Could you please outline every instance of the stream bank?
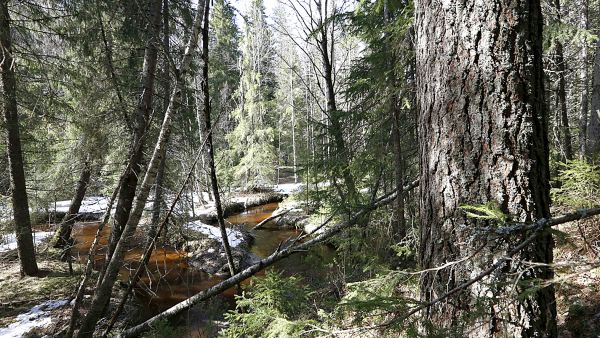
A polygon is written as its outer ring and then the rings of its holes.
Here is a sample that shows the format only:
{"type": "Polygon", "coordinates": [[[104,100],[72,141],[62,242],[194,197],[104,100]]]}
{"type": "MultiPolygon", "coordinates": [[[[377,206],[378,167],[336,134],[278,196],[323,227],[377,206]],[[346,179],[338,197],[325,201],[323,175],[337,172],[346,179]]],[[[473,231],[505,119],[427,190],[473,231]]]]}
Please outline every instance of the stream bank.
{"type": "MultiPolygon", "coordinates": [[[[187,243],[188,247],[165,246],[156,249],[148,265],[148,271],[144,275],[135,291],[135,297],[129,302],[127,315],[120,319],[120,326],[133,323],[158,313],[223,280],[226,275],[221,273],[226,263],[222,254],[220,241],[196,229],[197,243],[187,243]],[[209,254],[203,258],[197,254],[209,254]]],[[[229,204],[227,222],[230,241],[240,235],[240,242],[235,246],[234,255],[237,250],[237,264],[242,267],[270,254],[285,241],[299,234],[295,228],[281,227],[271,221],[265,229],[253,231],[252,228],[259,222],[270,216],[279,206],[278,202],[255,206],[266,201],[282,201],[283,194],[264,194],[239,197],[229,204]],[[243,207],[243,213],[233,213],[243,207]]],[[[61,292],[27,302],[5,313],[6,318],[1,322],[0,327],[8,326],[16,315],[23,313],[46,300],[68,298],[79,278],[80,271],[87,260],[87,254],[98,227],[98,222],[78,222],[72,231],[76,242],[73,253],[77,259],[74,264],[76,275],[67,277],[73,282],[61,292]]],[[[174,321],[184,321],[189,329],[185,336],[190,337],[198,337],[197,332],[209,332],[206,322],[222,321],[224,312],[235,307],[234,297],[236,290],[229,289],[211,301],[191,310],[174,321]]],[[[115,286],[114,294],[118,297],[122,292],[122,287],[127,280],[142,252],[136,241],[129,249],[126,256],[126,263],[119,276],[121,282],[115,286]]],[[[274,268],[291,274],[301,271],[308,271],[312,267],[299,260],[291,259],[280,263],[274,268]]],[[[94,260],[96,268],[103,263],[104,255],[110,229],[106,226],[100,237],[100,250],[94,260]]],[[[60,331],[69,313],[69,307],[65,306],[52,312],[49,316],[60,319],[53,329],[60,331]]],[[[62,278],[65,274],[66,263],[58,261],[58,253],[53,253],[53,264],[60,267],[62,278]]],[[[5,284],[8,289],[12,279],[19,275],[16,270],[5,284]]],[[[144,238],[143,231],[135,234],[138,241],[144,238]]],[[[213,219],[208,211],[204,219],[209,223],[213,219]]],[[[205,226],[215,226],[196,220],[205,226]]],[[[93,291],[88,288],[87,298],[93,291]]],[[[249,279],[242,284],[252,283],[249,279]]],[[[58,282],[57,276],[50,276],[58,282]]],[[[41,279],[33,279],[36,283],[41,279]]]]}

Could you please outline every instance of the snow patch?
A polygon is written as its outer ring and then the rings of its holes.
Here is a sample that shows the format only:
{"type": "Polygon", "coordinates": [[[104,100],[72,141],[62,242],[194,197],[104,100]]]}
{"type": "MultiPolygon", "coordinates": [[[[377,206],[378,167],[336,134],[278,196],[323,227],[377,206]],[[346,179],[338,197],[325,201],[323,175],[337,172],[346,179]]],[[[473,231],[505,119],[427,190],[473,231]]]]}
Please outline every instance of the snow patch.
{"type": "Polygon", "coordinates": [[[17,338],[23,336],[34,328],[39,327],[44,327],[50,325],[52,320],[48,312],[66,305],[70,301],[66,300],[50,300],[35,306],[28,312],[18,315],[15,321],[7,327],[0,328],[0,337],[11,338],[17,338]]]}
{"type": "MultiPolygon", "coordinates": [[[[221,241],[221,233],[219,227],[209,225],[203,223],[199,221],[195,221],[186,224],[185,227],[192,230],[202,233],[206,235],[210,238],[215,239],[221,241]]],[[[242,233],[233,229],[227,228],[226,230],[228,241],[231,247],[236,247],[243,243],[244,239],[242,233]]]]}
{"type": "Polygon", "coordinates": [[[274,186],[274,191],[277,192],[285,194],[289,194],[293,193],[300,192],[303,190],[304,184],[302,183],[287,183],[283,184],[279,184],[274,186]]]}
{"type": "MultiPolygon", "coordinates": [[[[17,248],[17,243],[16,236],[13,232],[9,234],[0,235],[0,253],[6,252],[17,248]]],[[[53,235],[53,232],[35,232],[32,234],[36,245],[40,243],[53,235]]],[[[1,333],[0,337],[2,337],[1,333]]]]}
{"type": "MultiPolygon", "coordinates": [[[[100,196],[90,196],[83,199],[82,203],[79,210],[79,213],[103,213],[107,210],[109,199],[108,197],[100,196]]],[[[65,201],[58,201],[49,205],[49,210],[56,210],[56,212],[67,213],[71,204],[70,199],[65,201]]]]}

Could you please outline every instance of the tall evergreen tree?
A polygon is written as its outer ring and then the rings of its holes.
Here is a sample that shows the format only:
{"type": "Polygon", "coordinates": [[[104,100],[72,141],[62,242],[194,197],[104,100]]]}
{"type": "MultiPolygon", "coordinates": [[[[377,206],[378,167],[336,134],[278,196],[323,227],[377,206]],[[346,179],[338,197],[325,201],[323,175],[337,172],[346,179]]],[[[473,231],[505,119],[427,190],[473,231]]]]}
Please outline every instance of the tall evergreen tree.
{"type": "Polygon", "coordinates": [[[242,47],[241,68],[241,82],[238,90],[240,97],[240,104],[233,113],[237,124],[234,130],[228,136],[233,158],[235,159],[234,177],[246,188],[264,185],[272,182],[274,177],[274,164],[276,160],[276,151],[274,145],[274,136],[272,103],[274,91],[273,77],[271,73],[273,57],[271,35],[266,22],[263,0],[253,0],[250,4],[245,27],[242,47]]]}

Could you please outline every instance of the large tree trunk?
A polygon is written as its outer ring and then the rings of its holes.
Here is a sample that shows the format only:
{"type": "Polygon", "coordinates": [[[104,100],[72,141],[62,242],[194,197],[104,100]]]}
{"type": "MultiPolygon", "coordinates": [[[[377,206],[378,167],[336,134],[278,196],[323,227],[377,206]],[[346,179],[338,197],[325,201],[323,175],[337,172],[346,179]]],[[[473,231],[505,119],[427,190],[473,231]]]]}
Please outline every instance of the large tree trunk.
{"type": "MultiPolygon", "coordinates": [[[[539,0],[519,1],[456,3],[446,6],[434,0],[421,0],[416,3],[416,21],[417,99],[419,110],[419,136],[421,175],[420,265],[425,269],[439,267],[447,263],[474,255],[471,259],[437,271],[423,274],[421,281],[421,295],[423,302],[435,299],[484,270],[520,240],[515,238],[502,243],[490,243],[480,252],[476,249],[486,243],[474,236],[477,229],[491,222],[466,217],[460,206],[490,203],[510,215],[514,221],[528,222],[549,216],[549,179],[547,125],[547,114],[545,109],[542,60],[542,20],[539,0]]],[[[543,233],[497,274],[473,284],[462,292],[429,308],[425,318],[435,327],[447,330],[445,334],[464,337],[521,337],[557,337],[555,300],[553,287],[543,287],[521,298],[514,294],[508,277],[524,269],[522,261],[551,263],[553,242],[549,234],[543,233]]],[[[516,291],[523,292],[525,283],[538,279],[547,280],[553,276],[551,269],[536,266],[522,275],[516,291]]]]}
{"type": "Polygon", "coordinates": [[[56,248],[62,248],[69,243],[70,238],[73,225],[77,217],[81,205],[86,193],[87,188],[90,182],[91,176],[91,168],[90,163],[86,161],[80,175],[75,194],[72,199],[68,211],[62,220],[51,241],[51,245],[56,248]]]}
{"type": "Polygon", "coordinates": [[[600,40],[598,40],[595,55],[594,62],[592,86],[591,111],[587,132],[587,151],[589,156],[600,153],[600,40]]]}
{"type": "Polygon", "coordinates": [[[16,79],[14,69],[15,65],[13,56],[10,21],[7,0],[0,0],[0,51],[2,55],[0,69],[2,80],[2,91],[4,120],[6,131],[8,157],[9,161],[12,203],[18,254],[21,266],[21,273],[25,275],[37,275],[38,269],[35,254],[29,210],[24,169],[24,164],[20,136],[18,110],[16,95],[16,79]]]}

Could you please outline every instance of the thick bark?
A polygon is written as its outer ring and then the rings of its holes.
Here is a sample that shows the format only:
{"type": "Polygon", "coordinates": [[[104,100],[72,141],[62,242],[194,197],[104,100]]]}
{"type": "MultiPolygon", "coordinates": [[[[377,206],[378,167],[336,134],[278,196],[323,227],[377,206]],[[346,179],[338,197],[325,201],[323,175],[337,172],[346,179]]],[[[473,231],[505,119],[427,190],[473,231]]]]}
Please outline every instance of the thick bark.
{"type": "Polygon", "coordinates": [[[587,140],[588,144],[586,150],[589,156],[600,154],[600,40],[598,40],[595,54],[593,72],[591,106],[591,112],[587,132],[587,140]]]}
{"type": "Polygon", "coordinates": [[[24,163],[21,144],[19,125],[18,107],[16,97],[16,87],[15,64],[13,56],[10,20],[7,0],[0,0],[0,46],[1,60],[0,69],[2,80],[2,90],[4,121],[6,130],[6,140],[9,164],[13,216],[14,220],[18,254],[21,266],[21,273],[25,275],[37,275],[38,269],[35,254],[29,210],[24,169],[24,163]]]}
{"type": "MultiPolygon", "coordinates": [[[[514,221],[527,222],[549,217],[549,177],[547,127],[547,113],[545,109],[542,60],[542,19],[539,1],[479,1],[468,6],[456,3],[450,6],[431,0],[423,0],[416,3],[417,104],[419,108],[419,138],[421,173],[420,265],[425,269],[439,267],[447,263],[476,254],[476,249],[483,244],[473,233],[487,221],[466,217],[460,206],[490,203],[510,215],[514,221]]],[[[453,336],[557,337],[556,312],[553,287],[544,287],[518,298],[513,292],[508,276],[523,269],[523,261],[551,263],[553,242],[549,234],[543,232],[496,274],[470,285],[460,292],[428,309],[426,320],[435,327],[453,336]]],[[[515,239],[489,245],[472,259],[438,271],[424,273],[421,279],[421,298],[425,303],[433,300],[485,270],[519,241],[515,239]]],[[[516,291],[523,292],[525,284],[536,279],[549,280],[553,275],[550,269],[536,266],[522,275],[516,291]]]]}
{"type": "Polygon", "coordinates": [[[80,175],[77,185],[76,191],[71,201],[68,211],[62,220],[51,241],[51,245],[56,248],[62,248],[69,243],[70,238],[73,225],[76,219],[83,200],[85,196],[91,177],[91,168],[90,163],[86,161],[80,175]]]}
{"type": "MultiPolygon", "coordinates": [[[[176,73],[174,88],[170,96],[170,100],[162,125],[161,129],[134,205],[119,240],[116,244],[113,255],[106,265],[105,272],[102,279],[98,284],[88,313],[81,326],[78,337],[88,337],[93,334],[95,326],[111,296],[113,287],[124,258],[127,248],[141,218],[148,196],[156,178],[160,161],[165,154],[168,136],[173,118],[180,103],[184,79],[188,75],[193,54],[198,42],[199,33],[202,21],[202,9],[204,5],[204,1],[199,1],[197,10],[189,40],[180,64],[180,68],[176,73]]],[[[158,5],[155,13],[160,16],[161,1],[157,1],[158,5]]]]}
{"type": "Polygon", "coordinates": [[[217,218],[221,234],[222,242],[228,263],[231,276],[235,275],[236,269],[233,259],[228,239],[218,185],[214,157],[214,152],[211,127],[211,118],[209,86],[209,43],[208,39],[209,29],[209,19],[210,1],[206,1],[204,17],[204,26],[202,30],[202,55],[203,63],[201,88],[203,96],[204,105],[203,112],[204,122],[202,126],[203,132],[207,139],[207,157],[211,184],[211,188],[217,213],[217,218]]]}

